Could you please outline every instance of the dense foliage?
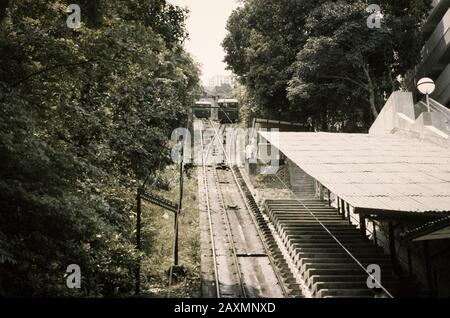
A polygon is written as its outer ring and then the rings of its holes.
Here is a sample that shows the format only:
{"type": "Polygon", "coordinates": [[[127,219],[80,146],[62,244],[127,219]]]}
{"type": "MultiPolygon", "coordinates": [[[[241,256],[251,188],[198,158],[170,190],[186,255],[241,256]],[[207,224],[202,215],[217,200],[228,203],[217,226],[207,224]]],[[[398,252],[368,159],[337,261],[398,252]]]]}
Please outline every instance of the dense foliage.
{"type": "Polygon", "coordinates": [[[66,27],[66,8],[72,2],[60,0],[11,0],[2,2],[0,13],[0,295],[45,296],[87,296],[118,295],[130,292],[133,282],[133,269],[138,255],[134,249],[134,199],[137,187],[147,175],[163,168],[171,160],[167,142],[171,131],[186,118],[187,110],[198,91],[198,69],[181,45],[187,35],[184,24],[187,12],[162,0],[80,0],[82,26],[76,30],[66,27]],[[82,290],[71,290],[66,287],[64,276],[68,264],[80,264],[83,279],[82,290]]]}
{"type": "Polygon", "coordinates": [[[312,1],[302,0],[243,0],[243,6],[234,11],[227,24],[228,33],[223,43],[229,68],[237,74],[252,98],[258,106],[257,115],[312,123],[315,129],[327,130],[364,131],[368,128],[391,92],[405,85],[403,78],[418,62],[422,45],[420,27],[427,15],[431,0],[376,1],[382,11],[381,29],[370,29],[366,22],[371,13],[365,10],[373,1],[355,0],[341,0],[337,1],[323,0],[312,1]]]}

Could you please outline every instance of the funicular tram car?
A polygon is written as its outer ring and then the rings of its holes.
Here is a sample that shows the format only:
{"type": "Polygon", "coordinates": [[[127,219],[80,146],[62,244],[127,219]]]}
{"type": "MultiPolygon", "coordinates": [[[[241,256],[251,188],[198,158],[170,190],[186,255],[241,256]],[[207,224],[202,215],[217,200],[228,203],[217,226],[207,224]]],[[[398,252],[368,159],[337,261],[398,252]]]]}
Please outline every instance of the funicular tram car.
{"type": "Polygon", "coordinates": [[[193,112],[194,116],[200,119],[207,119],[211,118],[212,107],[212,103],[207,101],[199,101],[195,103],[193,107],[193,112]]]}
{"type": "Polygon", "coordinates": [[[238,101],[235,99],[220,99],[218,102],[219,109],[218,110],[218,119],[220,123],[234,123],[238,121],[239,117],[238,101]]]}

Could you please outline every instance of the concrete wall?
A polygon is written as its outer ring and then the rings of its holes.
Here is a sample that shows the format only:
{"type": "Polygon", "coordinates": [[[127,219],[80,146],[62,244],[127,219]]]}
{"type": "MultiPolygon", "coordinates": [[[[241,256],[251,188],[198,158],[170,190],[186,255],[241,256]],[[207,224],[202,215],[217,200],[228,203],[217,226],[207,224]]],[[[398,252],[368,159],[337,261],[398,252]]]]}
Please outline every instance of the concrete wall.
{"type": "Polygon", "coordinates": [[[436,89],[432,96],[435,99],[439,102],[444,105],[450,106],[450,64],[448,64],[445,70],[441,73],[439,77],[436,81],[436,89]]]}
{"type": "Polygon", "coordinates": [[[392,93],[388,100],[370,129],[368,134],[375,135],[382,135],[394,133],[397,129],[409,130],[415,120],[414,105],[412,93],[396,91],[397,92],[392,93]]]}
{"type": "Polygon", "coordinates": [[[423,36],[427,39],[422,51],[422,60],[416,69],[416,81],[423,77],[429,77],[436,81],[436,90],[432,97],[442,104],[450,106],[450,71],[449,67],[450,61],[450,0],[434,0],[432,4],[433,8],[430,13],[429,17],[422,30],[423,36]]]}
{"type": "Polygon", "coordinates": [[[450,43],[450,9],[448,9],[442,19],[437,25],[422,50],[422,62],[419,67],[419,76],[429,76],[436,80],[441,72],[445,69],[449,61],[450,43]]]}
{"type": "Polygon", "coordinates": [[[408,92],[398,92],[393,93],[388,100],[377,118],[369,130],[369,134],[375,136],[379,135],[398,134],[430,141],[445,147],[450,147],[450,124],[444,114],[437,112],[428,112],[424,111],[419,114],[416,119],[415,108],[413,101],[412,93],[408,92]]]}
{"type": "MultiPolygon", "coordinates": [[[[404,221],[396,227],[394,231],[397,260],[402,270],[403,275],[406,277],[410,276],[420,287],[424,291],[428,291],[428,283],[423,242],[405,241],[400,235],[410,229],[417,227],[421,223],[413,223],[404,221]]],[[[432,274],[432,289],[429,294],[423,296],[430,296],[444,298],[450,297],[450,273],[447,268],[450,268],[450,240],[433,240],[428,242],[429,246],[429,255],[428,259],[432,274]]],[[[386,254],[389,254],[388,221],[376,221],[375,224],[377,232],[377,241],[379,246],[382,246],[386,254]]],[[[373,232],[371,221],[368,221],[367,228],[373,232]]],[[[372,235],[368,232],[369,237],[372,235]]]]}

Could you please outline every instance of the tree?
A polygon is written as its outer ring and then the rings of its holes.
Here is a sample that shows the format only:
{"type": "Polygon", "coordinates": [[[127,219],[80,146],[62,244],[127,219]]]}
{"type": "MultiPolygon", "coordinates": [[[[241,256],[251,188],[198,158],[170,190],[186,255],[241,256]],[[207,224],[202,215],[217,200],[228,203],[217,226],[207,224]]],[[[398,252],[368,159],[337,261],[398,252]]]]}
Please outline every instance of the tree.
{"type": "Polygon", "coordinates": [[[211,92],[211,95],[217,96],[221,96],[223,98],[229,98],[232,93],[232,89],[233,90],[230,84],[224,83],[219,86],[215,86],[211,92]]]}
{"type": "Polygon", "coordinates": [[[134,247],[134,202],[136,188],[148,174],[154,174],[170,162],[169,138],[171,131],[187,118],[188,109],[198,94],[199,71],[181,45],[187,34],[184,28],[185,11],[160,0],[115,1],[99,0],[79,1],[82,11],[82,28],[73,30],[65,26],[67,1],[52,1],[10,0],[5,12],[0,33],[0,275],[0,296],[97,296],[129,293],[133,285],[133,271],[138,255],[134,247]],[[80,265],[83,277],[82,290],[68,290],[62,278],[67,266],[74,263],[80,265]]]}
{"type": "Polygon", "coordinates": [[[226,55],[225,60],[232,71],[240,77],[240,81],[246,86],[250,94],[259,105],[263,116],[275,116],[288,119],[291,105],[287,97],[286,90],[288,83],[292,76],[290,66],[295,60],[296,54],[306,41],[306,35],[301,31],[309,11],[315,6],[315,2],[299,0],[278,1],[274,0],[245,0],[243,6],[234,11],[228,20],[227,27],[228,33],[223,42],[226,55]]]}
{"type": "Polygon", "coordinates": [[[243,7],[236,10],[229,19],[227,27],[228,33],[223,43],[227,55],[225,59],[229,66],[240,78],[257,104],[261,115],[277,118],[296,117],[299,122],[313,121],[317,129],[345,129],[355,131],[367,130],[388,95],[402,84],[398,79],[415,66],[419,60],[422,43],[420,39],[420,25],[424,21],[430,6],[430,0],[379,1],[383,16],[381,30],[370,30],[366,23],[370,14],[366,10],[370,3],[362,0],[332,1],[290,1],[246,0],[243,7]]]}
{"type": "Polygon", "coordinates": [[[303,98],[303,104],[310,103],[319,107],[322,102],[317,92],[321,92],[322,96],[333,96],[334,109],[330,111],[335,114],[342,109],[341,113],[351,114],[355,112],[361,113],[360,119],[367,127],[377,116],[387,96],[400,87],[399,76],[403,75],[418,63],[421,45],[418,26],[425,16],[428,1],[404,1],[401,5],[388,3],[380,4],[384,10],[381,30],[372,30],[367,27],[366,22],[368,14],[366,11],[367,3],[360,1],[341,1],[333,2],[329,1],[313,10],[305,26],[305,30],[309,35],[309,39],[297,56],[297,60],[294,64],[295,73],[288,90],[290,99],[303,98]],[[346,96],[352,96],[352,100],[361,106],[355,106],[346,96]],[[309,97],[316,97],[313,102],[309,97]],[[402,6],[404,10],[398,10],[402,6]]]}

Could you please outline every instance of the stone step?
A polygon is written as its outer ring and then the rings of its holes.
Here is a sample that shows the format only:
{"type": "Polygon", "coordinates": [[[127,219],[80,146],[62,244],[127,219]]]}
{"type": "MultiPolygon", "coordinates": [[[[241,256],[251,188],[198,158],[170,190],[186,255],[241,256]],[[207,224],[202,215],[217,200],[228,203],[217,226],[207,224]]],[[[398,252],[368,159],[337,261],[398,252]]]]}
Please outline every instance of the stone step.
{"type": "Polygon", "coordinates": [[[316,199],[306,199],[299,203],[294,200],[271,201],[265,202],[268,214],[299,272],[315,297],[374,297],[375,293],[367,287],[368,274],[365,270],[369,264],[377,264],[381,266],[382,283],[384,287],[389,286],[396,286],[397,280],[393,274],[391,261],[381,248],[375,247],[367,238],[363,236],[358,228],[342,217],[335,208],[328,206],[327,202],[316,199]],[[357,263],[353,257],[360,261],[361,265],[357,263]]]}
{"type": "Polygon", "coordinates": [[[336,210],[333,206],[330,206],[328,202],[322,201],[311,201],[307,199],[305,200],[301,200],[297,201],[294,203],[272,204],[266,204],[265,206],[270,209],[309,209],[317,207],[323,207],[332,208],[336,210]]]}
{"type": "MultiPolygon", "coordinates": [[[[365,270],[362,269],[360,265],[350,258],[346,259],[302,259],[294,257],[294,263],[298,269],[302,272],[304,272],[310,269],[327,270],[355,270],[360,274],[366,274],[365,270]]],[[[360,262],[365,269],[371,264],[375,264],[379,265],[383,274],[387,274],[391,275],[393,273],[393,269],[392,264],[385,260],[379,259],[367,259],[360,262]]],[[[341,271],[336,273],[342,273],[341,271]]]]}
{"type": "Polygon", "coordinates": [[[297,283],[295,278],[291,275],[290,277],[283,277],[283,282],[284,280],[285,284],[295,284],[297,283]]]}
{"type": "Polygon", "coordinates": [[[302,234],[293,233],[289,233],[288,236],[290,240],[305,239],[316,239],[320,240],[325,238],[329,238],[333,239],[332,234],[334,236],[339,239],[363,240],[362,234],[358,232],[360,231],[352,232],[339,233],[331,231],[332,235],[327,232],[321,233],[308,234],[300,233],[302,234]]]}
{"type": "Polygon", "coordinates": [[[271,212],[267,213],[273,218],[278,217],[294,218],[298,218],[298,221],[301,222],[304,218],[309,217],[329,216],[336,217],[340,217],[342,220],[342,216],[332,211],[328,211],[324,210],[320,211],[315,210],[317,211],[307,211],[301,212],[297,211],[287,212],[271,212]]]}
{"type": "Polygon", "coordinates": [[[366,273],[359,267],[338,268],[324,269],[317,268],[313,266],[309,268],[304,267],[302,272],[306,277],[319,276],[325,275],[326,276],[348,276],[363,275],[366,273]]]}
{"type": "MultiPolygon", "coordinates": [[[[342,248],[337,242],[332,242],[330,243],[323,243],[319,244],[313,243],[309,243],[307,244],[303,243],[300,248],[315,248],[319,249],[324,248],[333,248],[337,247],[342,248]]],[[[357,242],[347,242],[345,245],[346,248],[350,249],[353,247],[361,247],[374,248],[374,247],[371,243],[364,241],[359,241],[357,242]]]]}
{"type": "MultiPolygon", "coordinates": [[[[332,236],[327,237],[323,237],[305,236],[286,236],[282,239],[286,246],[291,246],[294,244],[299,247],[308,242],[305,241],[311,241],[310,244],[317,242],[318,245],[322,243],[334,243],[338,244],[337,241],[344,246],[348,246],[346,245],[357,241],[358,236],[341,236],[335,235],[335,238],[331,237],[332,236]]],[[[361,239],[359,242],[367,242],[369,241],[361,239]]],[[[340,246],[342,250],[342,245],[337,245],[340,246]]]]}
{"type": "MultiPolygon", "coordinates": [[[[352,259],[347,258],[345,259],[339,259],[338,262],[335,258],[326,259],[302,259],[302,266],[306,268],[329,269],[350,269],[355,268],[362,271],[361,267],[352,259]]],[[[366,269],[369,264],[378,264],[382,268],[392,270],[392,265],[388,259],[381,260],[377,258],[368,258],[361,262],[361,263],[366,269]]]]}
{"type": "Polygon", "coordinates": [[[321,200],[317,198],[303,198],[305,199],[300,198],[298,199],[294,199],[288,200],[290,199],[282,200],[266,200],[265,202],[268,206],[272,206],[291,205],[298,205],[300,204],[299,201],[303,203],[309,203],[307,204],[316,203],[322,204],[325,203],[321,200]]]}
{"type": "Polygon", "coordinates": [[[333,207],[328,205],[328,203],[321,202],[319,203],[311,203],[305,202],[303,203],[292,204],[278,205],[266,205],[267,210],[272,211],[296,211],[319,209],[331,209],[335,211],[338,211],[333,207]]]}
{"type": "Polygon", "coordinates": [[[294,214],[301,213],[307,213],[315,211],[318,212],[327,212],[331,213],[338,214],[336,209],[324,205],[324,206],[311,207],[305,208],[300,207],[284,208],[277,208],[273,207],[269,208],[269,212],[277,214],[278,213],[285,213],[289,214],[290,213],[294,214]]]}
{"type": "Polygon", "coordinates": [[[320,290],[327,289],[350,289],[352,290],[357,289],[361,289],[361,290],[366,288],[368,289],[366,281],[354,282],[350,282],[343,280],[344,281],[336,282],[318,282],[313,284],[312,287],[313,292],[317,292],[317,294],[320,290]]]}
{"type": "MultiPolygon", "coordinates": [[[[299,234],[330,234],[322,227],[320,228],[291,228],[285,229],[285,232],[294,234],[298,233],[299,234]]],[[[342,228],[338,228],[330,230],[330,232],[334,234],[337,233],[361,233],[359,229],[352,227],[340,227],[342,228]]]]}
{"type": "MultiPolygon", "coordinates": [[[[295,248],[296,251],[302,253],[312,253],[316,252],[325,253],[334,253],[344,251],[341,246],[325,248],[309,247],[308,248],[294,244],[295,248]]],[[[386,256],[383,250],[381,249],[377,250],[373,250],[372,248],[365,246],[353,246],[351,247],[345,247],[354,255],[361,255],[361,253],[366,254],[374,254],[374,256],[386,256]]]]}
{"type": "Polygon", "coordinates": [[[299,212],[285,213],[274,213],[269,216],[273,219],[276,219],[297,220],[300,221],[307,220],[311,218],[337,218],[341,220],[343,220],[341,215],[339,215],[336,213],[324,211],[313,211],[312,214],[308,212],[304,212],[300,213],[299,212]]]}
{"type": "Polygon", "coordinates": [[[328,203],[322,202],[323,201],[315,202],[310,202],[304,201],[302,202],[298,202],[294,204],[276,204],[278,205],[270,204],[266,204],[265,207],[269,210],[291,210],[295,209],[300,210],[304,209],[325,208],[333,208],[334,210],[334,207],[329,206],[328,203]]]}
{"type": "MultiPolygon", "coordinates": [[[[317,231],[305,230],[289,230],[285,232],[286,234],[285,236],[291,237],[310,236],[312,237],[317,236],[327,236],[331,237],[331,234],[326,231],[316,230],[317,231]]],[[[359,229],[343,229],[341,230],[336,230],[330,231],[334,236],[339,237],[344,236],[342,235],[358,236],[361,238],[363,238],[359,229]]],[[[367,241],[363,239],[362,241],[367,241]]]]}
{"type": "Polygon", "coordinates": [[[311,198],[315,196],[315,191],[309,186],[302,187],[296,186],[290,188],[293,190],[293,192],[297,192],[300,194],[299,197],[308,198],[310,199],[311,198]]]}
{"type": "Polygon", "coordinates": [[[324,225],[327,229],[329,225],[339,225],[344,226],[349,224],[349,222],[338,217],[327,216],[317,217],[308,217],[300,219],[296,218],[278,217],[274,217],[270,220],[277,225],[293,227],[300,227],[304,225],[319,225],[324,229],[324,225]]]}
{"type": "Polygon", "coordinates": [[[340,296],[324,296],[321,298],[330,299],[346,299],[350,298],[355,299],[360,299],[377,298],[373,295],[369,296],[359,295],[351,295],[347,296],[344,295],[340,296]]]}
{"type": "MultiPolygon", "coordinates": [[[[295,243],[301,244],[303,243],[308,244],[316,244],[331,243],[336,242],[331,236],[328,238],[309,238],[295,239],[295,243]]],[[[348,238],[343,238],[341,237],[337,239],[345,246],[346,243],[354,242],[355,240],[355,238],[354,237],[348,238]]]]}
{"type": "Polygon", "coordinates": [[[302,216],[296,216],[294,215],[290,216],[286,216],[278,215],[270,216],[270,219],[275,222],[281,222],[293,225],[297,225],[300,226],[304,224],[309,225],[313,220],[316,224],[321,225],[316,221],[319,220],[321,221],[321,223],[325,223],[328,221],[322,221],[322,219],[326,219],[328,218],[332,221],[340,221],[344,224],[349,224],[348,220],[343,218],[336,214],[337,215],[326,216],[328,215],[322,215],[322,216],[317,213],[313,216],[312,215],[302,216]]]}
{"type": "MultiPolygon", "coordinates": [[[[292,234],[306,232],[320,233],[324,234],[324,233],[329,235],[329,233],[328,232],[324,230],[322,226],[315,228],[317,227],[287,227],[289,226],[284,227],[281,225],[277,225],[277,229],[281,236],[287,235],[288,234],[292,234]]],[[[357,232],[360,233],[359,229],[354,228],[356,227],[344,225],[346,226],[337,227],[333,227],[327,226],[327,227],[331,233],[342,233],[346,232],[355,233],[357,232]]]]}
{"type": "Polygon", "coordinates": [[[356,296],[361,297],[368,297],[372,298],[375,296],[374,292],[368,289],[324,289],[317,293],[318,298],[319,297],[323,297],[338,296],[348,298],[352,298],[356,296]]]}
{"type": "MultiPolygon", "coordinates": [[[[352,259],[350,255],[344,251],[345,252],[324,252],[318,251],[308,252],[304,252],[299,249],[295,249],[294,254],[295,252],[295,257],[301,259],[305,258],[309,258],[322,259],[322,258],[329,259],[335,258],[336,259],[352,259]]],[[[380,260],[386,256],[382,255],[374,255],[374,253],[369,251],[355,251],[351,253],[361,262],[366,258],[373,257],[380,257],[380,260]]]]}
{"type": "MultiPolygon", "coordinates": [[[[316,220],[305,220],[301,221],[295,220],[290,221],[288,220],[282,220],[278,222],[280,223],[284,226],[288,225],[292,226],[311,225],[320,225],[320,223],[316,220]]],[[[349,223],[348,222],[347,220],[335,219],[337,220],[329,220],[322,222],[322,221],[320,222],[328,227],[328,225],[335,225],[340,224],[344,225],[349,223]]]]}
{"type": "MultiPolygon", "coordinates": [[[[342,275],[313,275],[308,277],[308,280],[313,283],[320,281],[325,282],[339,282],[343,280],[342,275]]],[[[363,281],[366,282],[368,277],[368,275],[360,274],[362,275],[349,275],[345,276],[345,281],[350,282],[359,282],[363,281]]]]}
{"type": "MultiPolygon", "coordinates": [[[[360,275],[350,276],[335,275],[331,276],[319,275],[315,275],[311,277],[308,277],[307,281],[308,287],[311,287],[318,284],[325,286],[321,284],[329,284],[324,287],[320,288],[335,289],[340,288],[349,288],[349,285],[344,285],[344,283],[349,283],[358,284],[362,287],[367,287],[368,275],[364,276],[360,275]]],[[[389,291],[395,289],[397,286],[397,281],[391,275],[390,277],[386,276],[387,277],[381,277],[380,281],[381,285],[389,291]]]]}
{"type": "Polygon", "coordinates": [[[340,216],[336,214],[332,215],[322,215],[316,212],[314,216],[310,214],[306,215],[293,214],[285,215],[279,214],[271,216],[272,221],[273,220],[280,221],[287,221],[291,222],[296,221],[300,223],[307,221],[319,219],[320,221],[329,219],[332,220],[346,221],[347,220],[343,220],[340,216]]]}
{"type": "Polygon", "coordinates": [[[293,215],[309,215],[312,213],[326,214],[327,213],[333,215],[340,215],[336,210],[325,207],[321,207],[323,208],[305,209],[270,209],[268,214],[272,214],[276,215],[280,214],[293,215]]]}
{"type": "Polygon", "coordinates": [[[335,214],[321,214],[317,213],[313,216],[309,214],[305,215],[298,214],[286,215],[280,215],[272,216],[269,218],[273,221],[288,221],[292,223],[295,220],[300,223],[307,220],[313,220],[317,219],[321,220],[328,219],[345,221],[349,221],[347,220],[343,220],[339,215],[335,214]]]}
{"type": "Polygon", "coordinates": [[[286,248],[296,248],[304,250],[304,249],[308,250],[309,249],[320,251],[326,251],[323,249],[331,249],[328,251],[332,252],[333,249],[343,251],[346,249],[351,250],[349,251],[355,250],[359,251],[360,250],[372,251],[374,253],[379,253],[384,254],[383,248],[372,246],[368,240],[354,240],[354,238],[347,238],[338,236],[336,237],[340,244],[332,238],[331,240],[327,239],[321,239],[317,241],[313,238],[308,239],[300,238],[302,239],[296,238],[293,239],[287,236],[282,239],[284,243],[286,248]]]}
{"type": "MultiPolygon", "coordinates": [[[[324,229],[322,225],[315,223],[317,224],[310,224],[306,223],[308,224],[286,224],[283,229],[285,230],[290,229],[324,229]]],[[[346,224],[342,225],[335,225],[333,224],[326,227],[331,231],[335,229],[342,229],[349,228],[356,229],[356,226],[348,224],[348,221],[346,224]]]]}

